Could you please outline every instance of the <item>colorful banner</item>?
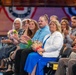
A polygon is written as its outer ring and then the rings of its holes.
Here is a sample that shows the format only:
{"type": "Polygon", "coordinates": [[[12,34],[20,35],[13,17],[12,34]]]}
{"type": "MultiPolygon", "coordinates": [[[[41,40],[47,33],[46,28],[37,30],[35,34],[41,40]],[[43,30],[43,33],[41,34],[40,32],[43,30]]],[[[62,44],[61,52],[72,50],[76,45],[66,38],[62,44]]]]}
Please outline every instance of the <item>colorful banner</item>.
{"type": "Polygon", "coordinates": [[[42,15],[46,14],[50,17],[52,15],[57,15],[59,18],[60,21],[62,17],[66,17],[70,18],[71,16],[76,15],[76,8],[74,7],[64,7],[66,8],[58,7],[0,7],[0,35],[6,35],[7,34],[7,30],[8,31],[12,28],[12,24],[14,20],[14,19],[18,17],[22,19],[26,18],[30,18],[34,19],[38,21],[39,17],[42,15]]]}

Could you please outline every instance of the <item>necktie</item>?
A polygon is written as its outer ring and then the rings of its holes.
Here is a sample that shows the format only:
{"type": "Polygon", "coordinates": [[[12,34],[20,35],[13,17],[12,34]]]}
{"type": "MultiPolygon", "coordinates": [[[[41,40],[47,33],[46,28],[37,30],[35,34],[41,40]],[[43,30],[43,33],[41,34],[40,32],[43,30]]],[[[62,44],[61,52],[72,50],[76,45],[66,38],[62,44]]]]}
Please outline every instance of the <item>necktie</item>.
{"type": "Polygon", "coordinates": [[[47,40],[50,36],[49,35],[43,43],[42,49],[43,47],[44,49],[44,46],[47,40]]]}

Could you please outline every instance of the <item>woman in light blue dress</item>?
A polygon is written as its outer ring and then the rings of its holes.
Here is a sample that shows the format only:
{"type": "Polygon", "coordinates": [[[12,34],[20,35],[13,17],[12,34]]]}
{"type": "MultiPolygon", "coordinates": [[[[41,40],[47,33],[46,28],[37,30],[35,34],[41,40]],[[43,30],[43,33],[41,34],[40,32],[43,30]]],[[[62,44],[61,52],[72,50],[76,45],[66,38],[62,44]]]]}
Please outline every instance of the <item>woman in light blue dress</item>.
{"type": "Polygon", "coordinates": [[[28,72],[28,75],[44,75],[43,70],[44,66],[48,63],[46,62],[52,61],[56,61],[58,56],[59,56],[60,51],[63,45],[63,37],[61,33],[60,32],[61,28],[59,23],[57,22],[59,21],[51,21],[49,25],[49,26],[51,33],[51,34],[45,36],[43,43],[42,49],[40,46],[40,48],[38,47],[33,46],[33,49],[38,51],[36,52],[30,53],[27,58],[24,68],[25,71],[28,72]]]}

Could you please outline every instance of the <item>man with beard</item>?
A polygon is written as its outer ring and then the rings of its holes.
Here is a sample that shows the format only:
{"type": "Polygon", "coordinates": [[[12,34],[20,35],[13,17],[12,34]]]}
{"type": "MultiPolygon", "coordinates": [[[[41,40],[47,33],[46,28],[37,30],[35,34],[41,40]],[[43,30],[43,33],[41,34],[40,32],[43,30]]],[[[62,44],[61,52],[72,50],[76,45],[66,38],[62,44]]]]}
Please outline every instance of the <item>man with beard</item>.
{"type": "MultiPolygon", "coordinates": [[[[64,74],[69,75],[73,75],[72,70],[72,65],[76,64],[75,63],[76,57],[76,52],[75,54],[76,51],[74,49],[75,46],[72,46],[73,43],[76,38],[76,16],[72,16],[71,19],[72,30],[66,35],[67,43],[69,46],[67,47],[71,47],[69,48],[73,51],[72,52],[68,58],[62,58],[60,59],[58,64],[58,68],[55,74],[56,75],[66,75],[64,74]],[[68,69],[67,70],[67,68],[68,68],[68,69]]],[[[67,46],[67,45],[66,44],[66,46],[67,46]]]]}

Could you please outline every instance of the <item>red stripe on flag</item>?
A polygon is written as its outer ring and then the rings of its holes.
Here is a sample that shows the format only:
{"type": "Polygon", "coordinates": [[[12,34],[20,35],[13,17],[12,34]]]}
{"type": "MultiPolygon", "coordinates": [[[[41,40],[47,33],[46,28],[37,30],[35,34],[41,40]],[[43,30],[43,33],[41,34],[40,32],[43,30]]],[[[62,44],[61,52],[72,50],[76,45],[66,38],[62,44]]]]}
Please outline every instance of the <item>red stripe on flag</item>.
{"type": "Polygon", "coordinates": [[[24,7],[16,7],[17,10],[24,10],[24,7]]]}
{"type": "Polygon", "coordinates": [[[2,8],[0,5],[0,13],[2,8]]]}

